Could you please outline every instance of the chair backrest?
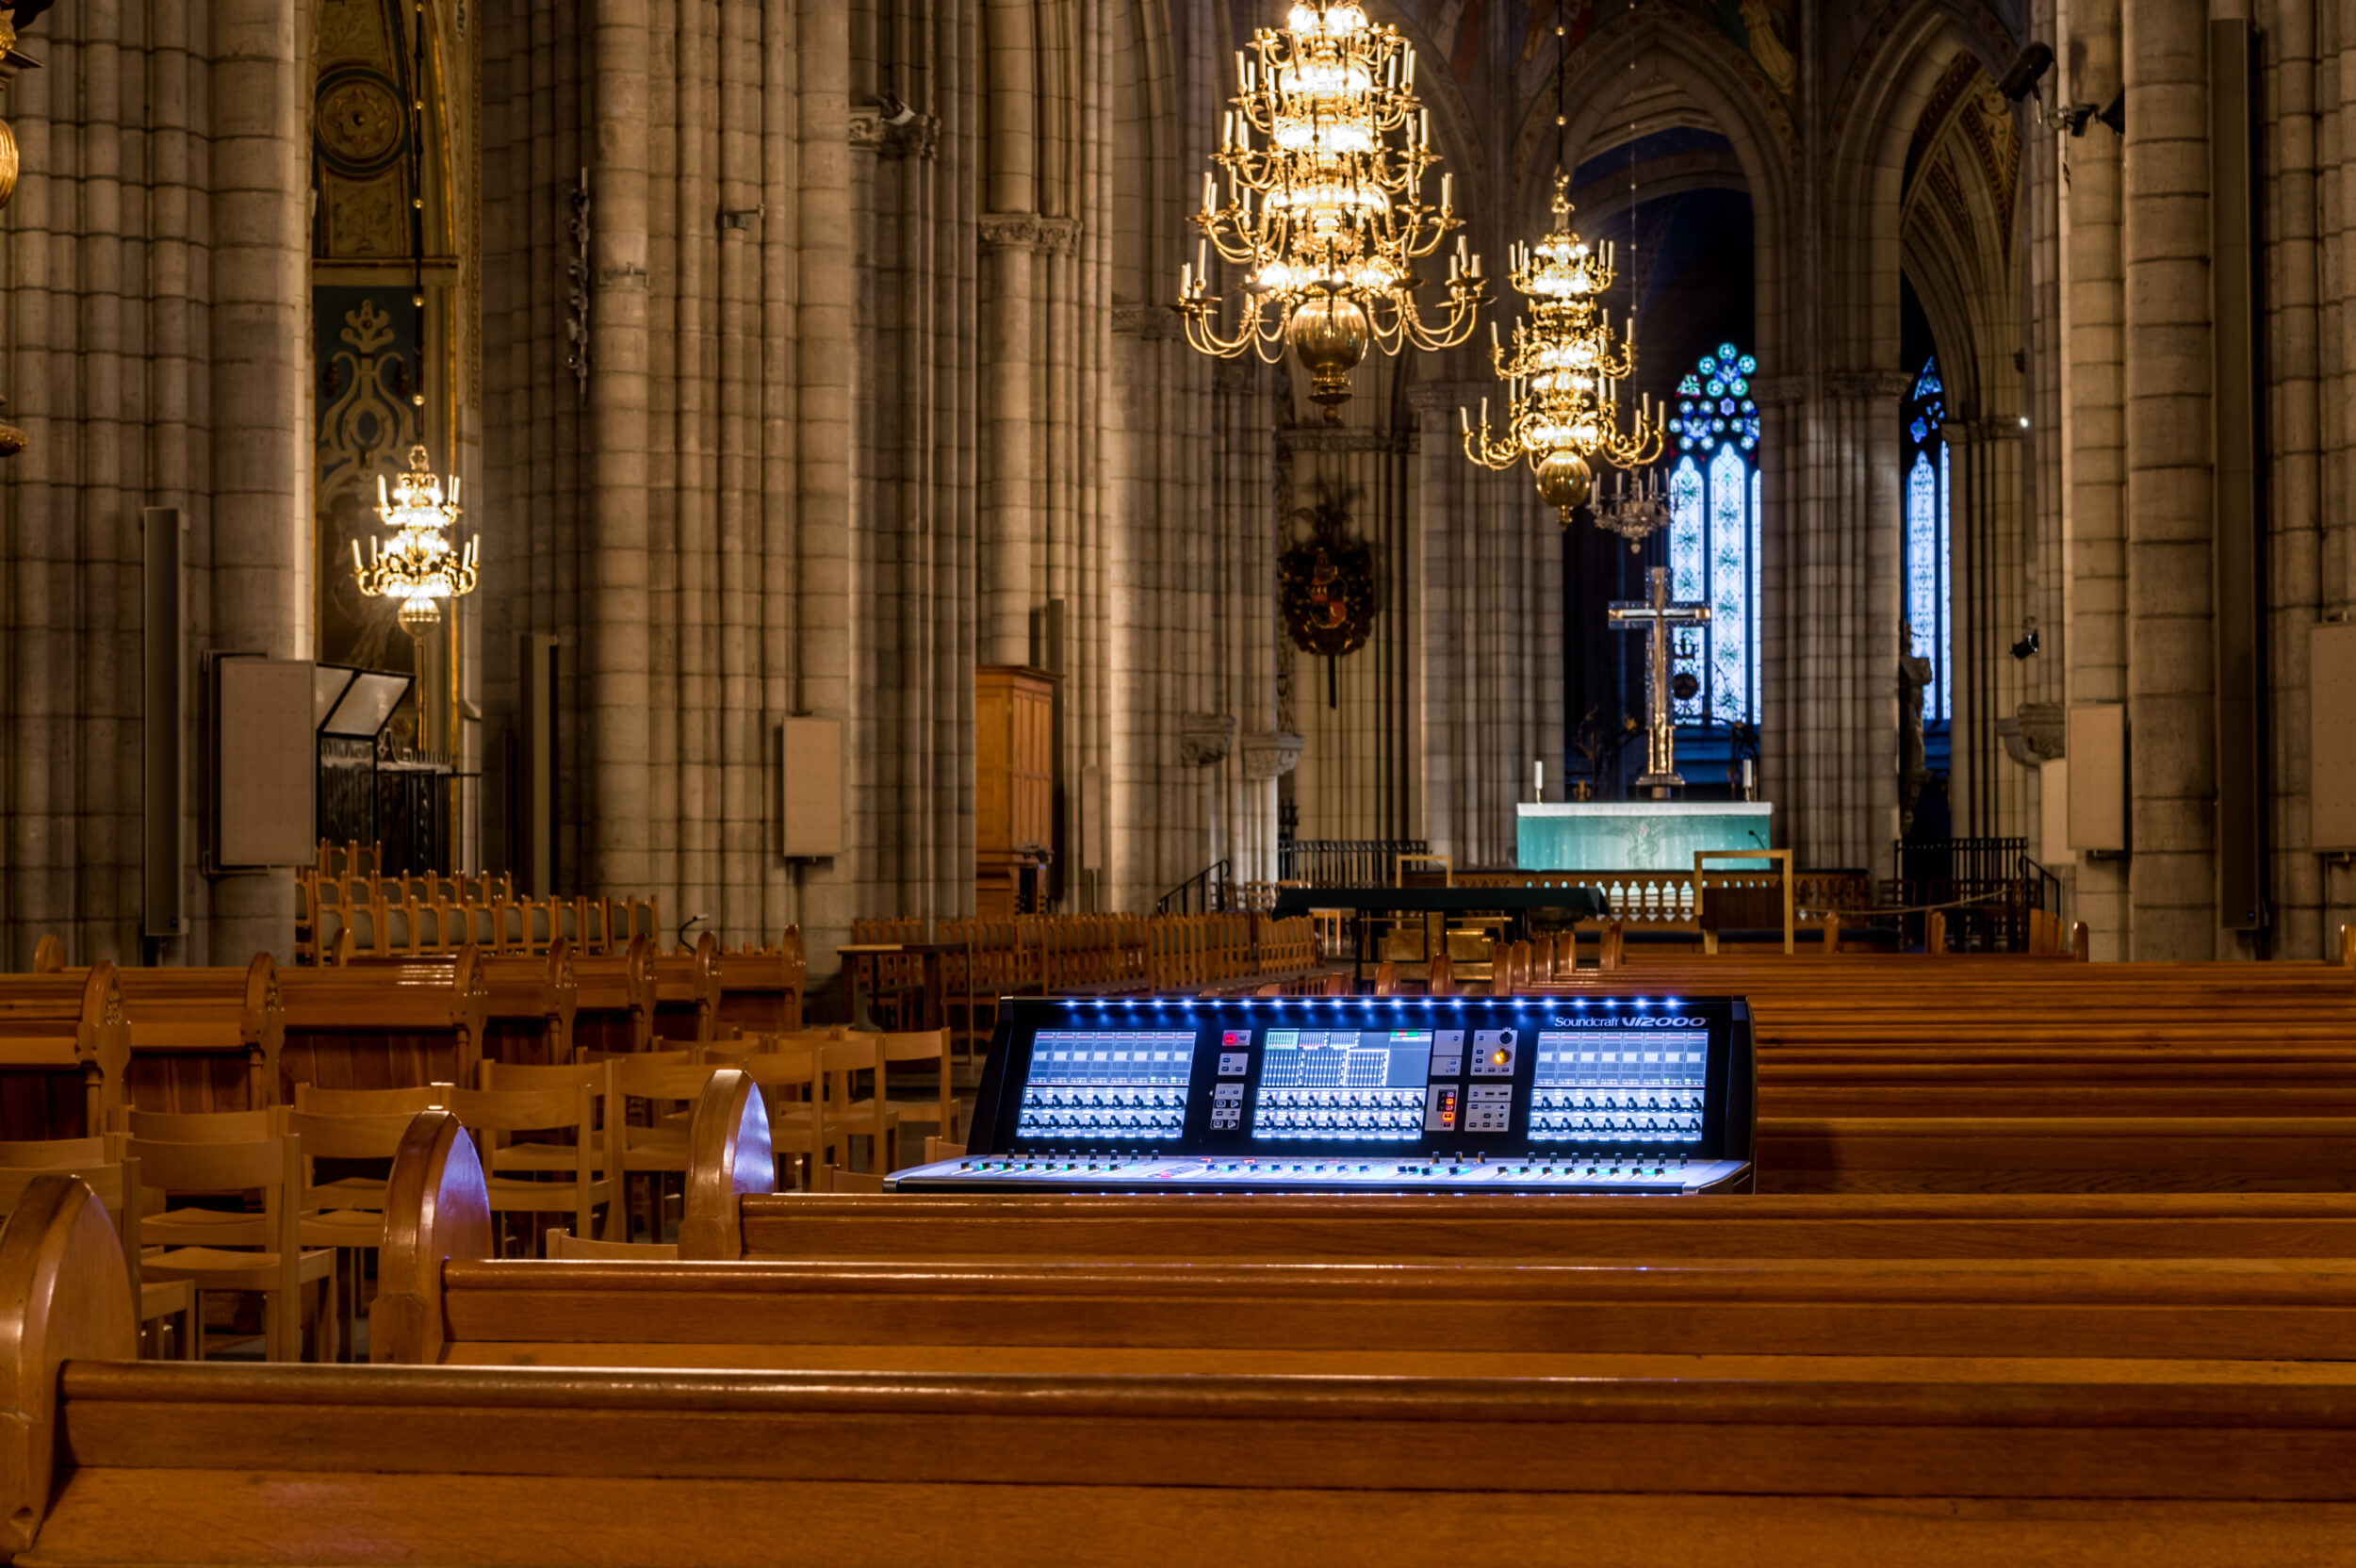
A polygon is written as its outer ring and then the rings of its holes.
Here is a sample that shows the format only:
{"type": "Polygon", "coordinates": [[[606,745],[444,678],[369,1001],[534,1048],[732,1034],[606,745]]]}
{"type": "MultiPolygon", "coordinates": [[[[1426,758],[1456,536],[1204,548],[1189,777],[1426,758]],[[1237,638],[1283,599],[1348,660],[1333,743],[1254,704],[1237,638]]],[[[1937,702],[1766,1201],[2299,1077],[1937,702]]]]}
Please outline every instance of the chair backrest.
{"type": "Polygon", "coordinates": [[[551,1227],[546,1233],[545,1257],[551,1260],[657,1261],[679,1259],[679,1247],[673,1243],[644,1243],[612,1242],[581,1238],[564,1227],[551,1227]]]}
{"type": "Polygon", "coordinates": [[[289,1290],[294,1283],[298,1206],[288,1199],[301,1181],[301,1140],[289,1135],[242,1141],[181,1142],[128,1137],[122,1144],[124,1159],[138,1161],[141,1184],[155,1198],[142,1198],[134,1246],[184,1243],[219,1248],[254,1248],[281,1254],[289,1290]],[[185,1211],[177,1215],[159,1200],[173,1193],[218,1193],[248,1190],[261,1194],[262,1214],[240,1217],[207,1209],[197,1221],[185,1211]]]}
{"type": "Polygon", "coordinates": [[[256,1144],[284,1135],[286,1108],[276,1106],[246,1111],[182,1113],[143,1111],[128,1106],[120,1112],[121,1130],[135,1139],[178,1144],[256,1144]]]}
{"type": "Polygon", "coordinates": [[[595,1119],[590,1087],[582,1084],[570,1087],[518,1089],[452,1089],[447,1107],[469,1130],[479,1134],[576,1129],[585,1153],[594,1133],[595,1119]]]}
{"type": "Polygon", "coordinates": [[[86,1165],[105,1164],[110,1159],[107,1137],[100,1136],[71,1139],[0,1142],[0,1168],[37,1172],[53,1171],[78,1171],[86,1165]]]}
{"type": "Polygon", "coordinates": [[[646,1062],[624,1059],[613,1063],[614,1092],[625,1100],[692,1101],[699,1097],[712,1074],[722,1070],[722,1063],[695,1064],[663,1061],[646,1062]]]}
{"type": "Polygon", "coordinates": [[[346,1118],[393,1115],[413,1116],[421,1111],[442,1107],[450,1084],[434,1084],[413,1087],[379,1089],[323,1089],[307,1083],[298,1083],[295,1087],[294,1110],[326,1117],[346,1118]]]}
{"type": "Polygon", "coordinates": [[[877,1037],[880,1051],[885,1062],[941,1061],[946,1063],[948,1053],[947,1030],[943,1028],[924,1031],[887,1033],[877,1037]]]}
{"type": "MultiPolygon", "coordinates": [[[[807,1093],[813,1091],[820,1073],[820,1052],[808,1045],[792,1045],[737,1053],[708,1048],[702,1054],[704,1062],[714,1067],[741,1069],[763,1090],[797,1088],[807,1093]]],[[[764,1048],[789,1037],[761,1037],[760,1042],[764,1048]]]]}
{"type": "Polygon", "coordinates": [[[306,1162],[322,1158],[346,1160],[388,1159],[397,1154],[400,1144],[415,1116],[401,1112],[354,1116],[296,1111],[286,1116],[287,1132],[301,1138],[306,1162]]]}
{"type": "Polygon", "coordinates": [[[825,1170],[822,1190],[839,1193],[881,1194],[885,1191],[883,1175],[854,1171],[836,1166],[827,1166],[825,1170]]]}

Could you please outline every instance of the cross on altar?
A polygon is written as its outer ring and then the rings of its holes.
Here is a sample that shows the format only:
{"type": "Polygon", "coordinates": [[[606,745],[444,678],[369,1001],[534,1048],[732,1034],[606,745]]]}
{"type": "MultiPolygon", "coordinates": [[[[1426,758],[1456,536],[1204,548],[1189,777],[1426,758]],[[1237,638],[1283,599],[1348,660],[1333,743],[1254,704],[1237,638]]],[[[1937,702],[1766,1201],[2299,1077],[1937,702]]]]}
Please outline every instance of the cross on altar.
{"type": "Polygon", "coordinates": [[[1709,624],[1712,611],[1705,604],[1672,602],[1666,567],[1652,567],[1648,573],[1649,598],[1646,602],[1610,604],[1607,617],[1620,630],[1648,630],[1647,690],[1648,729],[1646,772],[1637,781],[1638,787],[1650,789],[1655,798],[1667,799],[1671,790],[1684,785],[1675,769],[1671,675],[1670,633],[1674,627],[1709,624]]]}

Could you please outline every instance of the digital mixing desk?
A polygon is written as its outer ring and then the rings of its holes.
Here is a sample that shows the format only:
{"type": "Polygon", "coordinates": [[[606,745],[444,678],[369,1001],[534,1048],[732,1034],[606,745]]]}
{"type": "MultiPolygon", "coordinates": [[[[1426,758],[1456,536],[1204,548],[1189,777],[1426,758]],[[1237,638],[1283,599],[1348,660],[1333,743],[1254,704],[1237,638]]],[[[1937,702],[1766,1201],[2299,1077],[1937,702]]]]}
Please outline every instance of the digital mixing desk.
{"type": "Polygon", "coordinates": [[[1748,1189],[1754,1128],[1754,1070],[1749,1009],[1739,998],[1593,998],[1006,999],[985,1066],[966,1156],[898,1171],[886,1182],[895,1191],[1144,1192],[1148,1191],[1687,1193],[1748,1189]]]}

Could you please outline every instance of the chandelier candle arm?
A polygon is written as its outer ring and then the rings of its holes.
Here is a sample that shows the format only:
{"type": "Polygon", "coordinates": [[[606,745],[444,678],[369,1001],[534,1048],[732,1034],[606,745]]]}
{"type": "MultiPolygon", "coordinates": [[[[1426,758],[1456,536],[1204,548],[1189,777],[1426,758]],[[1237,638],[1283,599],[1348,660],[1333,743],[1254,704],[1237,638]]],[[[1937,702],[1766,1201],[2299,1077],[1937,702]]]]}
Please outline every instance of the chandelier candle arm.
{"type": "Polygon", "coordinates": [[[1411,264],[1436,252],[1462,221],[1454,215],[1452,174],[1442,174],[1437,207],[1426,204],[1423,182],[1432,165],[1428,109],[1414,98],[1415,54],[1397,28],[1372,23],[1357,0],[1303,0],[1290,8],[1286,27],[1260,29],[1236,59],[1236,95],[1222,113],[1216,164],[1227,173],[1226,200],[1222,204],[1215,172],[1204,172],[1197,259],[1182,270],[1177,308],[1195,351],[1225,358],[1253,351],[1271,363],[1289,346],[1313,378],[1313,397],[1335,423],[1351,370],[1372,347],[1396,354],[1409,344],[1427,350],[1451,348],[1468,337],[1486,292],[1481,261],[1459,237],[1445,286],[1445,309],[1427,317],[1415,296],[1421,284],[1411,264]],[[1246,272],[1232,331],[1223,327],[1225,299],[1212,292],[1211,252],[1246,272]]]}

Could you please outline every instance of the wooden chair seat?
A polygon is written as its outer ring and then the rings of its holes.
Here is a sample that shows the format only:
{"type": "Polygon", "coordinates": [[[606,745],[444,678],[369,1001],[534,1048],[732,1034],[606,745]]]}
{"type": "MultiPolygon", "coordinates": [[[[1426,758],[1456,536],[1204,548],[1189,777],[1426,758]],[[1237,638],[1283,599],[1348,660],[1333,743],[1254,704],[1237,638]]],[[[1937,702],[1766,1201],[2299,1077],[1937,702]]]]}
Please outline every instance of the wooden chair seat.
{"type": "MultiPolygon", "coordinates": [[[[169,1248],[142,1258],[143,1279],[184,1282],[196,1288],[262,1292],[277,1289],[283,1273],[278,1253],[196,1247],[169,1248]]],[[[301,1250],[297,1265],[297,1277],[301,1283],[313,1283],[330,1277],[335,1264],[332,1250],[301,1250]]]]}

